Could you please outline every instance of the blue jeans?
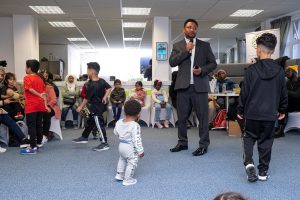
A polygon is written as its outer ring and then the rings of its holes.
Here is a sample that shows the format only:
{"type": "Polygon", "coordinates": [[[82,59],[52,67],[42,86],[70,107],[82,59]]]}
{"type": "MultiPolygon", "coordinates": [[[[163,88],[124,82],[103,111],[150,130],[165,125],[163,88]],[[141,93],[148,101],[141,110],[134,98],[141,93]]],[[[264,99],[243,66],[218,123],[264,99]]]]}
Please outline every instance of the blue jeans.
{"type": "Polygon", "coordinates": [[[62,114],[61,121],[65,121],[69,110],[70,109],[72,110],[73,120],[73,121],[77,121],[78,119],[78,114],[76,110],[76,107],[75,106],[71,106],[69,107],[64,107],[62,110],[62,114]]]}
{"type": "Polygon", "coordinates": [[[2,123],[8,127],[13,133],[15,135],[19,142],[23,140],[25,137],[25,136],[21,129],[20,128],[12,118],[7,114],[1,114],[0,117],[0,123],[2,123]]]}
{"type": "MultiPolygon", "coordinates": [[[[154,105],[155,109],[155,122],[156,122],[160,121],[160,117],[161,109],[162,109],[160,104],[159,103],[155,103],[154,105]]],[[[166,119],[164,120],[170,120],[171,117],[172,107],[169,103],[166,103],[166,105],[164,109],[166,109],[166,119]]]]}
{"type": "Polygon", "coordinates": [[[122,104],[112,104],[112,108],[114,117],[115,120],[119,120],[121,116],[122,110],[122,104]]]}

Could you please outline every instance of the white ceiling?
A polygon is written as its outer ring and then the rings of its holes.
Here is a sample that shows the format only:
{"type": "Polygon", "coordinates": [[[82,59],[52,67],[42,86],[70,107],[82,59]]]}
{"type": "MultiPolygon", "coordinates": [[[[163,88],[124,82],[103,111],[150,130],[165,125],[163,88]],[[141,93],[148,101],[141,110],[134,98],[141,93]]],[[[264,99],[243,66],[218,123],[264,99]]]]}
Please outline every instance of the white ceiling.
{"type": "Polygon", "coordinates": [[[40,41],[41,44],[66,44],[71,43],[65,38],[72,37],[86,37],[89,42],[72,42],[82,48],[105,48],[109,47],[114,48],[132,47],[151,48],[152,30],[152,21],[154,16],[169,16],[172,21],[172,30],[171,32],[172,40],[181,39],[182,26],[185,19],[190,18],[194,18],[198,20],[199,24],[198,37],[207,38],[212,38],[210,42],[214,51],[217,52],[217,42],[219,37],[220,51],[230,48],[235,42],[235,37],[243,37],[246,32],[253,31],[259,26],[261,22],[269,18],[273,18],[300,9],[300,0],[0,0],[0,16],[11,16],[14,14],[26,14],[35,15],[39,19],[40,41]],[[62,15],[38,15],[28,7],[29,5],[38,6],[46,6],[59,5],[66,14],[62,15]],[[121,6],[126,7],[150,7],[151,11],[150,16],[121,16],[121,6]],[[265,11],[252,18],[233,18],[228,16],[239,9],[262,9],[265,11]],[[72,21],[76,24],[77,28],[54,28],[47,21],[72,21]],[[147,22],[146,28],[132,29],[127,28],[122,31],[122,20],[130,22],[147,22]],[[240,24],[232,30],[219,30],[211,29],[212,26],[219,22],[228,23],[234,22],[240,24]],[[123,33],[125,37],[142,37],[142,42],[123,42],[123,33]]]}

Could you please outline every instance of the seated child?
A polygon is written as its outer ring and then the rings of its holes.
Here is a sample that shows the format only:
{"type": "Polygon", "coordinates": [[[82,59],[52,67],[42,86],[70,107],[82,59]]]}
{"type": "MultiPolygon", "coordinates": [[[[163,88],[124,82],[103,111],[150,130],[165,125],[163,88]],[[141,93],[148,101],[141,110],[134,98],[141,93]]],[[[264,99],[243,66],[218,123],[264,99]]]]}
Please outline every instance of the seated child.
{"type": "Polygon", "coordinates": [[[120,120],[117,122],[114,130],[114,134],[118,136],[120,141],[119,146],[119,155],[120,153],[117,169],[117,173],[115,179],[119,181],[123,181],[123,185],[126,186],[132,185],[137,183],[137,180],[133,178],[134,173],[138,162],[138,158],[144,157],[144,150],[142,145],[141,132],[141,128],[139,124],[135,121],[139,119],[141,109],[141,105],[137,101],[133,100],[130,100],[125,103],[124,110],[125,114],[125,118],[120,120]]]}
{"type": "Polygon", "coordinates": [[[172,107],[168,102],[168,96],[166,92],[161,90],[162,84],[163,83],[159,80],[155,80],[154,83],[154,88],[152,92],[152,99],[154,103],[155,109],[155,123],[158,128],[163,128],[163,127],[160,122],[160,116],[161,110],[162,108],[166,109],[166,117],[164,121],[164,124],[165,128],[169,128],[169,121],[171,117],[172,107]]]}
{"type": "Polygon", "coordinates": [[[126,96],[124,88],[122,88],[121,81],[118,79],[117,78],[114,82],[114,87],[115,87],[112,91],[110,96],[110,100],[112,105],[112,108],[114,116],[114,120],[117,121],[119,120],[121,115],[122,109],[122,107],[126,99],[126,96]]]}
{"type": "Polygon", "coordinates": [[[133,89],[133,94],[130,96],[130,100],[134,100],[138,101],[141,105],[143,108],[145,105],[145,99],[146,93],[143,88],[143,83],[141,81],[137,81],[135,85],[135,89],[133,89]]]}
{"type": "Polygon", "coordinates": [[[24,97],[21,93],[20,89],[17,88],[17,86],[15,74],[9,72],[9,73],[6,74],[4,82],[5,89],[2,90],[3,94],[1,95],[2,99],[6,99],[11,98],[9,99],[15,100],[13,102],[4,106],[4,108],[9,114],[11,118],[18,120],[22,120],[24,117],[24,97]]]}

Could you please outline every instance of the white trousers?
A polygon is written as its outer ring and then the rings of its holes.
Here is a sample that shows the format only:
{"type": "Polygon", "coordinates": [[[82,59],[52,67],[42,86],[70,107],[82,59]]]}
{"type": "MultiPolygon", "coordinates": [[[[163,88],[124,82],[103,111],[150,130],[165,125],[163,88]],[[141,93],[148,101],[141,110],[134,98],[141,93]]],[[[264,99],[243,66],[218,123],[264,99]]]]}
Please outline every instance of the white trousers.
{"type": "Polygon", "coordinates": [[[134,148],[132,144],[120,143],[119,146],[119,155],[120,155],[117,168],[117,172],[120,173],[124,173],[124,180],[128,180],[133,178],[134,173],[137,166],[138,160],[138,155],[134,150],[134,148]]]}

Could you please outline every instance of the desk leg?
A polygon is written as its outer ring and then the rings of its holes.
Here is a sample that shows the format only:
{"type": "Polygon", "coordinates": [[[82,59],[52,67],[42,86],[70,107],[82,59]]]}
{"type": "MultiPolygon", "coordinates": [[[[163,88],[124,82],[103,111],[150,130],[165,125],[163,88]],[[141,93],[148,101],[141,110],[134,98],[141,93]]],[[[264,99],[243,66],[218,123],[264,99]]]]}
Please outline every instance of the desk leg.
{"type": "MultiPolygon", "coordinates": [[[[227,119],[227,113],[229,109],[229,96],[226,96],[226,117],[227,119]]],[[[226,119],[226,131],[230,130],[229,129],[229,121],[226,119]]]]}

